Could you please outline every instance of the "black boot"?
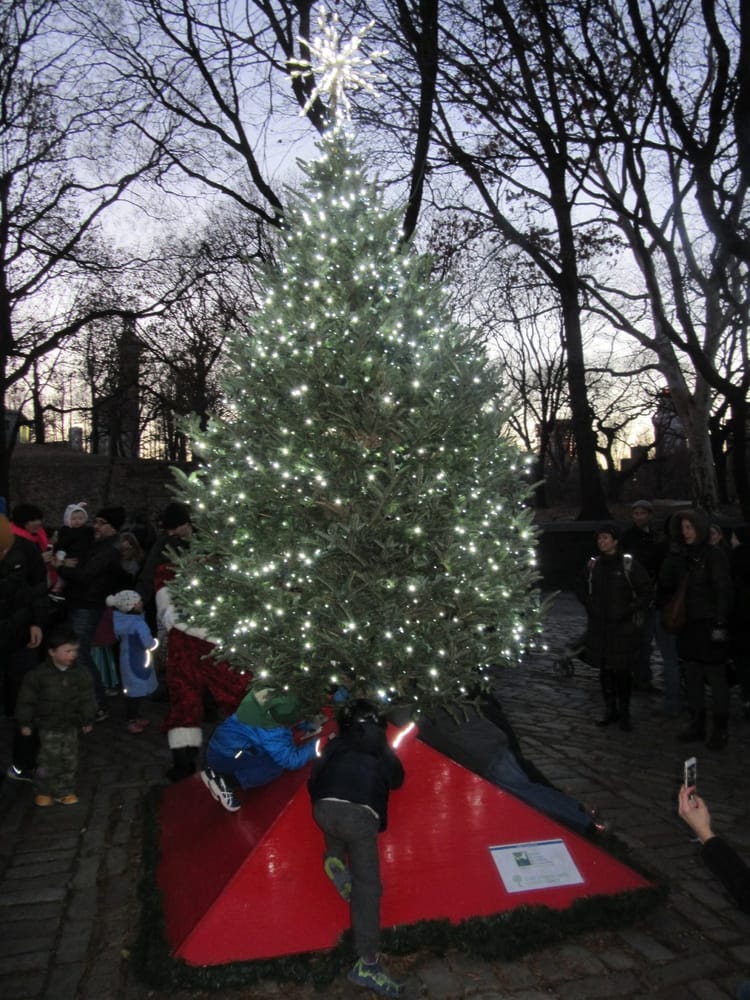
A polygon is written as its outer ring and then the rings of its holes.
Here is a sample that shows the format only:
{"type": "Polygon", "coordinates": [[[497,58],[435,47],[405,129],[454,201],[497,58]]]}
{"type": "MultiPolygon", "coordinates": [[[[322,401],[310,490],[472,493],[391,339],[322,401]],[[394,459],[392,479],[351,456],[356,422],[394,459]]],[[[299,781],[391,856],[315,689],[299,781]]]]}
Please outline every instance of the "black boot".
{"type": "Polygon", "coordinates": [[[630,704],[632,685],[631,673],[624,671],[615,675],[615,679],[617,696],[619,719],[619,728],[623,731],[628,732],[632,731],[632,726],[630,716],[630,704]]]}
{"type": "Polygon", "coordinates": [[[617,721],[619,717],[617,709],[616,681],[614,673],[601,667],[600,672],[600,682],[604,698],[605,708],[605,713],[603,717],[595,723],[598,727],[603,727],[617,721]]]}
{"type": "Polygon", "coordinates": [[[677,735],[677,740],[684,743],[704,741],[706,734],[705,724],[706,714],[704,709],[700,711],[692,713],[691,721],[687,728],[677,735]]]}
{"type": "Polygon", "coordinates": [[[173,765],[167,772],[167,777],[176,782],[190,776],[195,773],[197,768],[196,764],[199,748],[197,747],[190,746],[184,747],[172,748],[173,765]]]}
{"type": "Polygon", "coordinates": [[[728,715],[714,714],[713,719],[713,725],[711,735],[705,744],[706,748],[710,750],[720,751],[725,748],[728,742],[728,715]]]}

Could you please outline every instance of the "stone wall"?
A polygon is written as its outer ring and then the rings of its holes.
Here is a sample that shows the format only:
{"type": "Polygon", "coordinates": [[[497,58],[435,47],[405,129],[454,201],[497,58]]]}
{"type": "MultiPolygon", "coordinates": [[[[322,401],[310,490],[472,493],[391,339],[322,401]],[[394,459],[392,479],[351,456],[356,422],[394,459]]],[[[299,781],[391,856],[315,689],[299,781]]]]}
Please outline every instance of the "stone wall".
{"type": "Polygon", "coordinates": [[[101,506],[118,504],[125,507],[130,518],[145,518],[151,521],[172,497],[169,487],[174,480],[166,462],[95,455],[73,450],[64,444],[50,445],[18,444],[14,451],[11,466],[9,508],[22,501],[37,504],[44,512],[46,525],[57,528],[62,522],[63,513],[68,503],[85,501],[92,515],[101,506]]]}

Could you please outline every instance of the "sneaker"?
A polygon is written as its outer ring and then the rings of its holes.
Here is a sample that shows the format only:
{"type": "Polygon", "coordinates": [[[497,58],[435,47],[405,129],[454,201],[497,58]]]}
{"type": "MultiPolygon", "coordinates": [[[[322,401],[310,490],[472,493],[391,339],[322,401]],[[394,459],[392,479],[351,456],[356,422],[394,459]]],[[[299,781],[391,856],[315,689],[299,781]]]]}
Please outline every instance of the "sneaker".
{"type": "Polygon", "coordinates": [[[377,961],[371,964],[365,963],[361,957],[347,975],[348,980],[355,984],[372,990],[384,996],[395,997],[400,997],[404,988],[394,980],[385,972],[377,961]]]}
{"type": "Polygon", "coordinates": [[[74,793],[70,793],[64,796],[55,798],[55,802],[65,805],[70,805],[77,804],[79,800],[78,796],[74,793]]]}
{"type": "Polygon", "coordinates": [[[8,778],[15,781],[25,781],[30,782],[34,779],[35,769],[33,768],[20,768],[15,765],[11,764],[8,768],[6,772],[8,778]]]}
{"type": "Polygon", "coordinates": [[[35,805],[42,807],[48,807],[53,805],[53,798],[49,795],[41,794],[37,794],[34,799],[35,805]]]}
{"type": "Polygon", "coordinates": [[[117,697],[120,693],[119,689],[115,687],[105,688],[105,695],[108,697],[117,697]]]}
{"type": "Polygon", "coordinates": [[[138,719],[133,719],[128,722],[126,727],[129,734],[137,735],[142,733],[145,727],[141,723],[142,720],[138,719]]]}
{"type": "Polygon", "coordinates": [[[341,859],[335,856],[329,856],[325,858],[323,867],[326,875],[333,883],[337,891],[344,901],[349,902],[351,897],[352,887],[351,874],[349,870],[341,859]]]}
{"type": "Polygon", "coordinates": [[[208,767],[201,771],[201,779],[216,800],[227,810],[231,812],[237,812],[241,807],[233,789],[229,787],[224,777],[216,772],[212,768],[208,767]]]}
{"type": "Polygon", "coordinates": [[[109,712],[103,707],[99,707],[97,710],[94,721],[98,723],[104,721],[109,718],[109,712]]]}

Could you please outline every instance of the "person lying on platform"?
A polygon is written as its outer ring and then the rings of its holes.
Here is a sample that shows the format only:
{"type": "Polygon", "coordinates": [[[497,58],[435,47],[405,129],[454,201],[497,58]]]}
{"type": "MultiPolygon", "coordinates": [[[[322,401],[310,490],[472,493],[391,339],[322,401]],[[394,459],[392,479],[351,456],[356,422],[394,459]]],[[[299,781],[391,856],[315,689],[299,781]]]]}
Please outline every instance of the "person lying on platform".
{"type": "Polygon", "coordinates": [[[497,698],[490,693],[477,689],[470,695],[475,704],[455,704],[437,709],[428,716],[422,715],[416,719],[420,740],[555,820],[584,835],[592,836],[605,831],[608,826],[600,820],[596,811],[589,810],[577,800],[551,785],[534,765],[523,758],[517,738],[497,698]]]}
{"type": "MultiPolygon", "coordinates": [[[[742,912],[750,914],[750,868],[724,839],[713,832],[710,813],[703,799],[698,796],[693,788],[682,785],[678,797],[678,814],[694,832],[701,844],[701,858],[709,869],[721,882],[742,912]]],[[[746,980],[738,984],[735,996],[736,1000],[750,1000],[750,980],[746,980]]]]}
{"type": "Polygon", "coordinates": [[[235,789],[261,786],[270,783],[286,770],[296,770],[310,762],[315,755],[315,731],[304,729],[305,741],[296,745],[293,728],[302,724],[302,713],[298,699],[288,692],[266,687],[253,689],[240,703],[235,712],[217,727],[210,739],[206,752],[206,765],[201,774],[201,779],[214,797],[226,810],[233,812],[241,808],[235,789]]]}
{"type": "Polygon", "coordinates": [[[402,988],[379,963],[377,954],[380,935],[380,898],[382,893],[377,836],[386,829],[389,793],[403,785],[404,769],[386,737],[386,718],[377,703],[361,697],[346,701],[337,713],[338,735],[327,742],[320,757],[313,766],[308,785],[313,808],[313,818],[325,837],[324,870],[343,899],[350,903],[352,929],[358,960],[348,974],[349,981],[385,996],[401,996],[402,988]]]}

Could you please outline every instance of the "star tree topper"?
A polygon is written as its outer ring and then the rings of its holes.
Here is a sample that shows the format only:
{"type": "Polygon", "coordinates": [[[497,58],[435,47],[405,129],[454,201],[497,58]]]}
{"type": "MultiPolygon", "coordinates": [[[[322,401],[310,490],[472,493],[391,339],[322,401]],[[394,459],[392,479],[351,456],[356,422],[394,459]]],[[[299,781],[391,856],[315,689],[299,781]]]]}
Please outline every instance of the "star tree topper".
{"type": "Polygon", "coordinates": [[[301,78],[315,76],[319,79],[300,114],[306,114],[318,98],[326,93],[329,97],[330,113],[336,127],[351,118],[352,107],[347,91],[364,90],[376,94],[372,82],[387,79],[383,74],[373,72],[371,68],[376,60],[387,56],[388,50],[379,50],[366,57],[359,52],[361,42],[374,25],[374,20],[353,35],[343,46],[338,28],[339,20],[337,12],[330,14],[323,5],[318,10],[318,35],[309,41],[301,37],[297,39],[310,53],[310,60],[289,59],[288,63],[299,68],[291,71],[291,76],[301,78]]]}

